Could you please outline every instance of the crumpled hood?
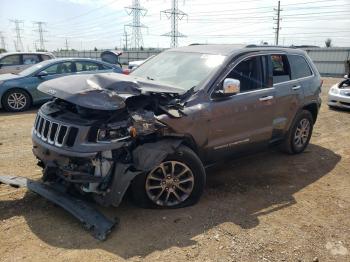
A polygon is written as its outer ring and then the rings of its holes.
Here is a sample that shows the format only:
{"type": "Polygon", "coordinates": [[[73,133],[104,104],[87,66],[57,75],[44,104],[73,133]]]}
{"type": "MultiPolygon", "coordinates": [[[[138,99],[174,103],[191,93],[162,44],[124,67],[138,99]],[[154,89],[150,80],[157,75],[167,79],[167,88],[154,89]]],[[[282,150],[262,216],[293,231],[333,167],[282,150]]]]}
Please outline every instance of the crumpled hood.
{"type": "Polygon", "coordinates": [[[99,73],[101,74],[85,75],[73,75],[50,80],[43,83],[38,86],[38,90],[50,95],[67,101],[74,104],[88,108],[102,110],[115,110],[125,107],[125,101],[128,97],[142,95],[140,94],[158,93],[179,94],[184,93],[183,89],[173,87],[158,83],[154,81],[144,79],[115,73],[99,73]]]}

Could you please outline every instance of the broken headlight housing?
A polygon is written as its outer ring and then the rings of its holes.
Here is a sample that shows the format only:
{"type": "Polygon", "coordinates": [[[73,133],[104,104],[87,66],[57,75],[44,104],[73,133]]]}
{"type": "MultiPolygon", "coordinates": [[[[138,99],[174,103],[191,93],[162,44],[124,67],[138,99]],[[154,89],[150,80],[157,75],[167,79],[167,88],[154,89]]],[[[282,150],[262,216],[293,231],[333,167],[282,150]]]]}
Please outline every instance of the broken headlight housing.
{"type": "Polygon", "coordinates": [[[98,129],[97,136],[97,142],[105,143],[112,142],[116,142],[124,140],[130,138],[130,133],[127,127],[108,127],[106,128],[102,128],[98,129]]]}

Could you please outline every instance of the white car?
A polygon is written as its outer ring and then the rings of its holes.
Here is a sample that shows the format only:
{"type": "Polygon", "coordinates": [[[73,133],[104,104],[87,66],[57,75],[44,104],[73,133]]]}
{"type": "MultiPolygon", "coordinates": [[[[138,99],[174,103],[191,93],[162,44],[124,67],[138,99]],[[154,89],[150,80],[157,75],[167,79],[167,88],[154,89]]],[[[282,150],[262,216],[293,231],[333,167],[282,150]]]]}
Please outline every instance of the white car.
{"type": "Polygon", "coordinates": [[[12,53],[6,53],[0,54],[0,74],[11,73],[12,73],[16,74],[33,65],[34,64],[47,60],[55,58],[56,57],[52,54],[48,52],[16,52],[12,53]]]}
{"type": "Polygon", "coordinates": [[[345,74],[345,80],[332,86],[329,91],[328,96],[328,105],[331,107],[337,107],[341,108],[350,109],[350,79],[347,74],[346,76],[345,74]]]}

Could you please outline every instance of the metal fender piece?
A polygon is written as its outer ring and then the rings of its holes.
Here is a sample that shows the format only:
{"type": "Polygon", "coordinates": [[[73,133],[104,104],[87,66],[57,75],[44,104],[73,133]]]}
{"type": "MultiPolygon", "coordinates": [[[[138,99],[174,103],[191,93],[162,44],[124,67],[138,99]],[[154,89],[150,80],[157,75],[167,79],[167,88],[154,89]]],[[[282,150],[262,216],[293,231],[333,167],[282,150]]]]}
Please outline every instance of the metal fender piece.
{"type": "Polygon", "coordinates": [[[39,182],[34,181],[23,177],[9,176],[0,176],[0,184],[2,183],[7,184],[13,187],[26,187],[30,190],[38,194],[56,204],[60,206],[71,214],[84,224],[84,227],[91,231],[93,236],[97,239],[102,241],[106,239],[107,235],[111,232],[112,228],[119,222],[117,221],[112,221],[107,218],[101,213],[87,203],[79,199],[73,197],[58,190],[53,186],[39,182]]]}

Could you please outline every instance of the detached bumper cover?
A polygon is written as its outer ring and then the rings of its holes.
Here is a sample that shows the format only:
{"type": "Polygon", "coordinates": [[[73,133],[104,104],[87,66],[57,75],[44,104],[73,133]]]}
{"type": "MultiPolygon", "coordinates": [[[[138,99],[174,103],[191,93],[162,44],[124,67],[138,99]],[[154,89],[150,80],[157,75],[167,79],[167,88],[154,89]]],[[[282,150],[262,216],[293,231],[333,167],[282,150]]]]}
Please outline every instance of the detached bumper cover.
{"type": "Polygon", "coordinates": [[[70,213],[80,221],[92,234],[96,239],[101,240],[105,240],[112,229],[117,223],[117,221],[113,221],[108,219],[101,213],[85,202],[79,199],[75,198],[60,191],[53,186],[39,182],[34,181],[23,177],[7,176],[0,176],[0,183],[6,184],[15,187],[26,187],[30,190],[38,194],[56,204],[60,206],[64,209],[70,213]]]}

